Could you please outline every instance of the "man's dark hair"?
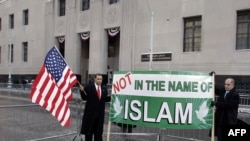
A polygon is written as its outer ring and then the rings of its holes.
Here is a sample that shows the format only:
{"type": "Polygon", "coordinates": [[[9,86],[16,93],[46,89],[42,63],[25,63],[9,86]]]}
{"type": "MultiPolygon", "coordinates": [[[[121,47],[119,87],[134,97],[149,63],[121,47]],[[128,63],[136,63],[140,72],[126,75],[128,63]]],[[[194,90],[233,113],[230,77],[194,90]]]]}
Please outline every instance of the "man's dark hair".
{"type": "Polygon", "coordinates": [[[102,74],[98,73],[96,73],[95,75],[95,79],[97,76],[102,76],[102,74]]]}

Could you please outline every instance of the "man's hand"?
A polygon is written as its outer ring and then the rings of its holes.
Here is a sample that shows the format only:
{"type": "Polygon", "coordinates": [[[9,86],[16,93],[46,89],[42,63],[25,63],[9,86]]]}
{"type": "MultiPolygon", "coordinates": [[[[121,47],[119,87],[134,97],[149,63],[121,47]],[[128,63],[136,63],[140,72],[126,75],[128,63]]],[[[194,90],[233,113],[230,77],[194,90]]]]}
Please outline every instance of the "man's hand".
{"type": "Polygon", "coordinates": [[[84,86],[80,84],[79,83],[79,88],[86,96],[87,94],[84,89],[84,86]]]}
{"type": "Polygon", "coordinates": [[[211,76],[215,75],[215,73],[216,72],[212,71],[208,74],[211,76]]]}
{"type": "Polygon", "coordinates": [[[84,91],[84,85],[83,87],[80,83],[79,85],[79,89],[82,91],[84,91]]]}
{"type": "Polygon", "coordinates": [[[213,101],[212,100],[210,105],[211,107],[215,106],[215,102],[213,101]]]}

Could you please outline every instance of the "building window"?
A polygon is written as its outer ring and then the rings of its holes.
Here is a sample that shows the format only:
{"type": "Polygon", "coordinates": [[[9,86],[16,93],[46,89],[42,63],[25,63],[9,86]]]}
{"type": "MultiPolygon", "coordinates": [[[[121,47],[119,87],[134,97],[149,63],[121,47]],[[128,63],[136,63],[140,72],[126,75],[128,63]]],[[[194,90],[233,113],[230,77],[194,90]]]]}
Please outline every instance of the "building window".
{"type": "Polygon", "coordinates": [[[28,9],[27,9],[23,11],[23,23],[24,25],[28,25],[28,20],[29,16],[28,18],[29,14],[29,13],[28,9]]]}
{"type": "Polygon", "coordinates": [[[82,0],[82,5],[81,10],[83,11],[88,10],[90,5],[88,4],[90,4],[90,0],[82,0]]]}
{"type": "Polygon", "coordinates": [[[1,45],[0,48],[0,65],[1,63],[1,55],[2,57],[1,49],[1,45]]]}
{"type": "Polygon", "coordinates": [[[1,32],[2,22],[1,17],[0,19],[0,30],[1,32]]]}
{"type": "Polygon", "coordinates": [[[28,42],[24,42],[22,43],[23,49],[23,61],[26,62],[28,61],[28,42]]]}
{"type": "Polygon", "coordinates": [[[246,11],[238,11],[237,14],[237,25],[236,42],[236,50],[245,49],[250,49],[250,10],[246,11]]]}
{"type": "Polygon", "coordinates": [[[118,3],[119,0],[109,0],[109,4],[111,4],[118,3]]]}
{"type": "Polygon", "coordinates": [[[65,37],[63,36],[59,37],[58,36],[59,48],[58,46],[59,51],[64,58],[65,48],[65,37]]]}
{"type": "Polygon", "coordinates": [[[194,17],[190,18],[185,18],[184,21],[184,39],[183,52],[197,52],[201,50],[201,19],[203,18],[199,17],[194,17]]]}
{"type": "Polygon", "coordinates": [[[9,44],[9,48],[7,49],[9,49],[8,54],[8,61],[10,58],[12,64],[13,62],[13,55],[14,57],[13,53],[14,45],[13,44],[9,44]]]}
{"type": "Polygon", "coordinates": [[[10,29],[13,29],[14,27],[14,14],[10,14],[12,15],[9,15],[9,25],[10,29]]]}
{"type": "Polygon", "coordinates": [[[64,0],[59,0],[59,16],[65,16],[66,5],[66,1],[64,0]]]}

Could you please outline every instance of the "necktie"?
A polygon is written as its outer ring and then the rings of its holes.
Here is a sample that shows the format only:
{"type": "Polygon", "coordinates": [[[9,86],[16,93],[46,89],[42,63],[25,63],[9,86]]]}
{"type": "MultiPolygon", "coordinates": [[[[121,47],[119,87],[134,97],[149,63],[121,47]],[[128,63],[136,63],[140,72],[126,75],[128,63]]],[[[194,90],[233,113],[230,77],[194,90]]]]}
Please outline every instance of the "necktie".
{"type": "Polygon", "coordinates": [[[99,85],[97,89],[98,99],[100,100],[101,95],[99,85]]]}
{"type": "Polygon", "coordinates": [[[224,99],[225,99],[227,94],[228,94],[227,90],[224,95],[224,99]]]}

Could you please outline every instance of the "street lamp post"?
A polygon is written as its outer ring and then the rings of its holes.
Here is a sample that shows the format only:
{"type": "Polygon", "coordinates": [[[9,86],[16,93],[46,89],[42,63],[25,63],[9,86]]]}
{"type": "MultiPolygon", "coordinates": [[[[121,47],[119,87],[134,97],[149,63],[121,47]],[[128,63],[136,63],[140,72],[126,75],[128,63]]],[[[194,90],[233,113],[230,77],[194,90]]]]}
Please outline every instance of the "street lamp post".
{"type": "Polygon", "coordinates": [[[12,82],[11,73],[12,67],[11,62],[12,64],[11,60],[12,52],[12,48],[11,39],[9,39],[9,41],[8,50],[9,52],[8,57],[9,55],[8,60],[8,66],[9,70],[8,77],[8,84],[7,88],[12,88],[12,82]]]}
{"type": "Polygon", "coordinates": [[[154,27],[154,13],[151,9],[149,3],[149,1],[147,0],[147,5],[151,15],[151,20],[150,35],[150,55],[149,66],[149,70],[152,70],[152,66],[153,56],[153,41],[154,27]]]}

